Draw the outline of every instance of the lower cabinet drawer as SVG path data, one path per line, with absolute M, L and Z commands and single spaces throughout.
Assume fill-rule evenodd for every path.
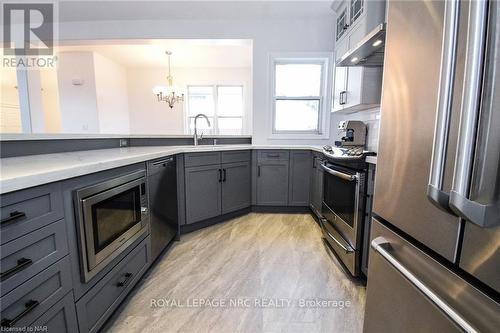
M 59 220 L 40 229 L 0 246 L 0 254 L 1 258 L 0 263 L 1 270 L 0 277 L 0 285 L 1 295 L 4 295 L 16 287 L 64 257 L 68 252 L 67 238 L 65 220 Z
M 69 257 L 67 256 L 56 263 L 19 286 L 5 295 L 0 299 L 1 319 L 1 327 L 22 327 L 30 325 L 33 321 L 59 301 L 65 295 L 71 290 L 71 278 Z
M 258 159 L 259 161 L 280 160 L 284 160 L 288 161 L 289 159 L 289 151 L 285 150 L 260 150 L 256 153 L 258 154 Z
M 72 333 L 78 333 L 78 328 L 73 293 L 69 292 L 65 297 L 36 320 L 30 325 L 34 332 L 43 332 Z
M 244 150 L 242 151 L 226 151 L 222 152 L 222 155 L 221 162 L 224 163 L 243 162 L 250 161 L 251 157 L 251 151 L 249 150 Z
M 149 236 L 133 250 L 115 267 L 85 295 L 78 301 L 76 305 L 79 327 L 81 333 L 98 331 L 103 324 L 137 282 L 148 267 L 150 260 L 150 238 Z
M 1 243 L 5 243 L 35 230 L 64 217 L 60 185 L 59 183 L 53 183 L 6 194 L 0 196 L 0 235 Z

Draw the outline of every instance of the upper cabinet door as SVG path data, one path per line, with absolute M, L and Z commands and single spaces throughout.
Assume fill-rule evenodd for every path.
M 343 4 L 339 9 L 336 21 L 336 41 L 340 40 L 347 30 L 349 26 L 348 13 L 348 8 L 347 4 Z
M 349 12 L 350 14 L 350 26 L 352 26 L 357 19 L 361 16 L 364 10 L 364 0 L 350 0 Z

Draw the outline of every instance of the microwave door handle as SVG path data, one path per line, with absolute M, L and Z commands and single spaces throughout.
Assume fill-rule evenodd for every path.
M 321 168 L 326 172 L 332 175 L 349 181 L 353 181 L 357 180 L 358 177 L 356 175 L 352 175 L 348 174 L 338 171 L 332 169 L 322 164 L 321 163 Z
M 481 94 L 482 90 L 487 21 L 487 13 L 488 5 L 486 1 L 471 1 L 470 6 L 467 48 L 463 88 L 463 95 L 459 134 L 457 146 L 455 172 L 453 179 L 452 189 L 450 193 L 450 207 L 461 217 L 481 227 L 491 227 L 499 224 L 500 220 L 498 216 L 498 205 L 484 205 L 469 199 L 469 193 L 476 141 L 478 120 L 481 104 Z
M 434 205 L 443 210 L 455 215 L 449 206 L 449 193 L 443 190 L 444 173 L 446 161 L 447 149 L 452 108 L 453 95 L 457 48 L 459 20 L 459 0 L 452 0 L 445 3 L 444 31 L 443 32 L 441 64 L 437 107 L 431 164 L 428 184 L 427 189 L 427 197 Z
M 436 293 L 423 282 L 395 257 L 391 253 L 391 245 L 389 241 L 383 237 L 378 237 L 372 240 L 371 245 L 372 249 L 381 256 L 397 271 L 402 275 L 418 290 L 427 298 L 439 309 L 457 325 L 465 332 L 478 332 L 464 317 L 449 305 Z

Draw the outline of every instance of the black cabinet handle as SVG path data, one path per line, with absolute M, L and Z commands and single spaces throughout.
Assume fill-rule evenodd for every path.
M 257 168 L 257 176 L 260 177 L 261 173 L 261 168 L 260 164 Z
M 27 217 L 25 216 L 27 215 L 23 212 L 15 211 L 10 213 L 9 217 L 7 217 L 1 220 L 0 224 L 2 225 L 4 224 L 13 222 L 19 219 Z
M 219 175 L 219 180 L 217 181 L 222 182 L 222 169 L 218 169 Z
M 345 91 L 341 91 L 343 92 L 340 92 L 339 100 L 339 104 L 341 105 L 345 105 L 346 103 L 346 99 L 344 99 L 344 95 L 345 97 L 347 92 Z
M 279 154 L 272 154 L 270 153 L 266 155 L 269 157 L 274 158 L 279 158 Z
M 125 279 L 123 281 L 119 282 L 116 284 L 118 287 L 122 287 L 126 286 L 132 277 L 134 275 L 131 273 L 125 273 L 124 275 Z
M 5 327 L 12 327 L 20 320 L 30 312 L 34 310 L 39 304 L 39 302 L 35 300 L 29 300 L 25 305 L 25 309 L 18 315 L 14 318 L 12 319 L 8 319 L 6 318 L 1 321 L 0 326 Z
M 0 281 L 2 281 L 14 274 L 26 268 L 30 265 L 32 264 L 32 260 L 28 258 L 23 257 L 17 261 L 17 265 L 5 271 L 0 273 Z
M 223 169 L 223 180 L 221 181 L 226 182 L 226 169 Z

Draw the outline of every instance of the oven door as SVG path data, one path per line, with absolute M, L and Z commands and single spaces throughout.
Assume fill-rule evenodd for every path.
M 80 230 L 83 231 L 81 239 L 86 245 L 80 248 L 85 262 L 84 273 L 85 282 L 87 281 L 137 239 L 147 230 L 148 213 L 145 189 L 145 178 L 140 178 L 111 188 L 79 200 L 81 211 Z M 103 183 L 98 185 L 102 187 Z
M 329 223 L 333 225 L 338 232 L 353 249 L 359 250 L 361 231 L 360 231 L 362 216 L 362 205 L 363 195 L 364 173 L 359 172 L 335 165 L 331 164 L 322 165 L 324 173 L 324 192 L 322 210 L 323 215 Z

